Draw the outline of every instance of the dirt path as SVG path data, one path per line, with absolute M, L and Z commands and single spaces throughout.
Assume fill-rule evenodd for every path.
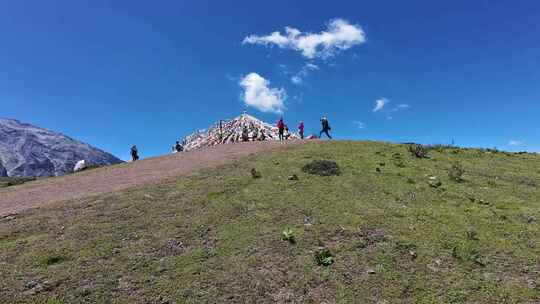
M 185 175 L 201 169 L 212 167 L 236 160 L 251 154 L 278 148 L 288 145 L 280 142 L 253 142 L 239 144 L 215 146 L 203 150 L 187 152 L 143 160 L 132 163 L 128 163 L 96 169 L 71 175 L 43 179 L 34 181 L 21 185 L 0 189 L 0 216 L 20 212 L 27 209 L 43 206 L 49 203 L 79 198 L 103 193 L 114 192 L 135 186 L 151 183 L 165 179 Z

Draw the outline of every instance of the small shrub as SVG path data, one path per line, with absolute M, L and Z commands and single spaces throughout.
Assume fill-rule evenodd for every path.
M 287 241 L 290 243 L 296 243 L 296 241 L 293 230 L 289 228 L 287 228 L 282 231 L 282 240 Z
M 411 154 L 413 156 L 417 158 L 427 158 L 428 156 L 428 150 L 425 146 L 417 144 L 412 144 L 414 145 L 409 145 L 409 151 Z
M 397 167 L 398 167 L 402 168 L 406 166 L 401 154 L 399 153 L 394 153 L 392 157 L 393 159 L 393 164 Z
M 339 167 L 336 162 L 325 160 L 316 160 L 305 165 L 302 169 L 305 172 L 311 174 L 323 176 L 340 175 L 341 171 Z
M 405 162 L 401 159 L 394 159 L 393 162 L 396 167 L 402 168 L 406 167 Z
M 457 182 L 462 182 L 463 180 L 463 176 L 465 172 L 464 168 L 463 167 L 460 162 L 455 162 L 450 168 L 448 172 L 449 178 Z
M 442 186 L 442 182 L 438 180 L 432 180 L 428 181 L 429 186 L 433 188 L 438 188 Z
M 57 264 L 65 260 L 65 259 L 63 256 L 55 254 L 50 255 L 46 256 L 42 259 L 42 264 L 46 266 L 51 266 L 49 265 Z
M 471 262 L 477 264 L 481 266 L 485 266 L 486 264 L 482 258 L 479 251 L 475 240 L 468 240 L 460 242 L 452 248 L 452 256 L 457 259 L 461 261 L 467 262 Z
M 251 174 L 252 178 L 257 179 L 262 177 L 261 173 L 254 168 L 251 169 Z
M 328 248 L 321 248 L 316 252 L 315 257 L 316 261 L 318 265 L 323 266 L 328 266 L 332 264 L 333 264 L 334 260 L 332 255 Z

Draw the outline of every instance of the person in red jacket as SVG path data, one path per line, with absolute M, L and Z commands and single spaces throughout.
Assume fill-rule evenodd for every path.
M 278 120 L 277 125 L 279 133 L 279 140 L 283 140 L 284 138 L 284 131 L 285 125 L 283 121 L 283 120 L 282 116 L 279 121 Z
M 298 126 L 298 131 L 301 138 L 302 139 L 304 139 L 304 125 L 303 121 L 300 121 L 300 122 Z

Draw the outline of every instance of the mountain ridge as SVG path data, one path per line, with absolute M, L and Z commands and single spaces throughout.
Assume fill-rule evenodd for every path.
M 5 169 L 7 177 L 39 177 L 64 175 L 68 173 L 72 172 L 74 166 L 77 161 L 84 159 L 93 165 L 99 166 L 116 164 L 122 161 L 115 156 L 81 141 L 72 138 L 64 134 L 40 127 L 12 118 L 0 118 L 0 162 Z M 0 167 L 0 175 L 3 173 Z

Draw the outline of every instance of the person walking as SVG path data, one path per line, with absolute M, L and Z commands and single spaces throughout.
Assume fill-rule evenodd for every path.
M 138 153 L 138 149 L 137 149 L 136 145 L 134 145 L 131 147 L 131 151 L 132 161 L 135 161 L 139 159 Z
M 321 118 L 322 129 L 320 132 L 320 133 L 319 137 L 322 138 L 322 134 L 324 133 L 329 139 L 333 139 L 332 138 L 329 133 L 329 132 L 331 129 L 331 128 L 328 121 L 327 116 L 326 118 L 325 116 Z
M 302 121 L 301 120 L 298 126 L 298 131 L 301 138 L 302 139 L 304 139 L 304 122 Z
M 284 131 L 285 125 L 283 121 L 283 118 L 281 117 L 278 122 L 277 125 L 277 126 L 279 133 L 279 139 L 280 141 L 284 139 Z

